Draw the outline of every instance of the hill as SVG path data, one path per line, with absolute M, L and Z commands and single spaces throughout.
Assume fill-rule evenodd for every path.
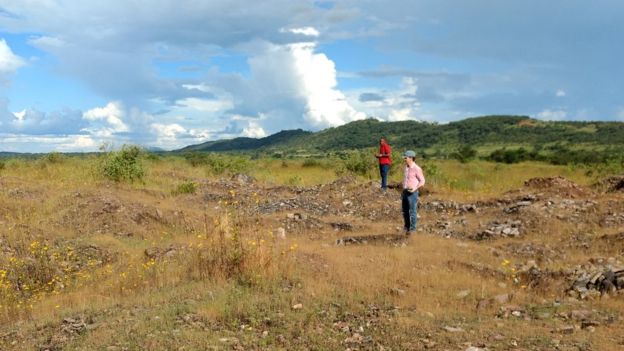
M 258 138 L 240 137 L 232 139 L 224 140 L 211 141 L 195 145 L 191 145 L 177 151 L 211 151 L 215 152 L 224 151 L 245 151 L 266 148 L 270 148 L 274 146 L 286 143 L 290 141 L 296 141 L 314 133 L 311 132 L 299 129 L 295 130 L 288 130 L 282 131 L 264 138 Z
M 242 138 L 214 141 L 186 147 L 178 151 L 246 151 L 255 150 L 323 152 L 347 150 L 375 146 L 379 137 L 384 136 L 397 148 L 441 149 L 446 150 L 454 149 L 461 145 L 476 147 L 493 146 L 541 146 L 556 144 L 578 145 L 598 147 L 615 146 L 622 146 L 624 139 L 624 122 L 577 122 L 543 121 L 524 116 L 484 116 L 471 118 L 446 124 L 410 121 L 384 122 L 373 119 L 361 120 L 316 132 L 308 132 L 301 130 L 282 131 L 276 134 L 260 139 Z

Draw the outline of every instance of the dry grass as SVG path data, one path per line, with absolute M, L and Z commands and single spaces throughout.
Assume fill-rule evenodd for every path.
M 564 292 L 555 287 L 533 290 L 513 281 L 515 268 L 524 258 L 491 254 L 502 242 L 474 242 L 424 234 L 414 236 L 406 246 L 373 245 L 345 247 L 333 246 L 337 233 L 309 230 L 280 239 L 277 235 L 284 213 L 246 212 L 245 205 L 263 203 L 264 198 L 242 198 L 238 188 L 215 188 L 218 179 L 205 166 L 193 167 L 181 158 L 146 160 L 144 181 L 130 184 L 108 182 L 97 175 L 94 158 L 63 158 L 54 160 L 8 161 L 0 172 L 0 275 L 0 349 L 37 349 L 46 344 L 62 349 L 180 349 L 288 349 L 421 349 L 428 345 L 434 349 L 464 349 L 471 345 L 486 344 L 490 350 L 527 349 L 552 349 L 557 342 L 570 349 L 616 350 L 623 340 L 614 333 L 622 322 L 604 323 L 593 331 L 579 330 L 568 336 L 553 332 L 565 324 L 556 314 L 575 309 L 590 309 L 618 316 L 624 309 L 621 297 L 554 306 L 565 299 Z M 427 163 L 437 171 L 427 179 L 435 197 L 463 201 L 489 198 L 519 187 L 530 177 L 561 175 L 584 186 L 590 182 L 581 170 L 540 164 L 500 165 L 483 162 L 461 164 L 450 160 Z M 258 181 L 250 186 L 270 189 L 276 185 L 306 187 L 335 181 L 337 172 L 329 160 L 314 165 L 300 160 L 253 160 L 249 172 Z M 580 231 L 597 237 L 618 233 L 616 229 L 605 230 L 594 224 L 550 222 L 543 223 L 539 232 L 531 232 L 521 239 L 509 239 L 506 243 L 528 241 L 559 248 Z M 591 250 L 569 246 L 562 257 L 543 266 L 550 270 L 565 268 L 595 256 L 621 254 L 617 247 L 597 239 Z M 502 294 L 513 294 L 512 304 L 530 310 L 531 318 L 496 318 L 501 305 L 492 304 L 477 310 L 478 301 Z M 394 233 L 395 217 L 375 222 L 361 217 L 341 218 L 358 225 L 358 234 Z M 64 317 L 83 318 L 90 327 L 74 334 L 62 330 Z M 183 182 L 197 184 L 196 192 L 175 192 Z M 465 332 L 451 333 L 441 329 L 448 326 L 462 328 Z M 435 222 L 433 215 L 423 213 L 422 223 Z M 395 172 L 390 178 L 397 182 L 400 176 Z M 550 317 L 536 318 L 540 313 L 548 313 Z M 355 334 L 373 341 L 358 340 Z M 360 185 L 370 180 L 359 178 Z

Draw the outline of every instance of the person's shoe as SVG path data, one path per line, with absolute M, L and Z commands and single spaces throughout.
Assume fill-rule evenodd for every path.
M 406 230 L 405 233 L 406 236 L 408 237 L 412 236 L 415 232 L 415 230 Z

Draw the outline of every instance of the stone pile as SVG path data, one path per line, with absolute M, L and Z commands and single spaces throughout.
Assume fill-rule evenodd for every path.
M 472 239 L 477 240 L 485 240 L 498 238 L 503 237 L 516 237 L 520 236 L 521 232 L 521 226 L 522 222 L 519 220 L 507 220 L 503 222 L 495 221 L 490 224 L 487 229 L 483 231 L 471 236 Z
M 573 278 L 573 282 L 568 290 L 568 295 L 582 299 L 590 298 L 599 295 L 620 293 L 624 292 L 624 266 L 614 258 L 604 259 L 592 259 L 588 264 L 577 266 L 571 271 Z
M 460 213 L 477 213 L 478 211 L 477 205 L 473 204 L 463 204 L 452 201 L 431 201 L 423 203 L 421 207 L 426 211 L 443 212 L 447 212 L 452 211 Z

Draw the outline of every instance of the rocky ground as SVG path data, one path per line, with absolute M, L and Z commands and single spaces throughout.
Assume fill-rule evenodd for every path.
M 279 287 L 281 293 L 292 294 L 309 279 L 339 280 L 352 269 L 366 277 L 366 269 L 376 269 L 385 258 L 375 256 L 375 247 L 381 247 L 387 255 L 406 251 L 417 256 L 424 239 L 454 249 L 457 255 L 444 255 L 421 270 L 431 280 L 424 293 L 419 282 L 399 279 L 378 290 L 389 298 L 369 299 L 348 306 L 322 298 L 308 303 L 316 307 L 303 319 L 292 317 L 296 322 L 282 322 L 309 306 L 298 302 L 293 294 L 287 312 L 266 311 L 265 316 L 238 320 L 236 325 L 208 317 L 189 307 L 177 312 L 164 328 L 149 333 L 165 333 L 177 343 L 166 344 L 165 349 L 200 349 L 198 345 L 185 347 L 183 333 L 218 335 L 212 349 L 319 349 L 310 344 L 310 333 L 321 335 L 315 345 L 348 350 L 609 350 L 624 349 L 624 338 L 621 334 L 624 292 L 624 177 L 608 178 L 592 187 L 582 187 L 562 177 L 528 179 L 522 187 L 493 198 L 465 201 L 432 191 L 422 193 L 419 204 L 419 229 L 412 239 L 403 236 L 400 209 L 400 190 L 396 186 L 382 194 L 376 182 L 362 182 L 350 177 L 311 187 L 275 186 L 258 183 L 251 177 L 241 174 L 218 180 L 194 179 L 200 189 L 197 193 L 173 197 L 163 193 L 107 187 L 61 193 L 48 205 L 48 214 L 37 220 L 18 220 L 19 214 L 26 216 L 24 208 L 43 210 L 36 205 L 46 190 L 9 178 L 0 178 L 2 196 L 0 204 L 0 242 L 4 263 L 12 257 L 24 257 L 23 274 L 59 276 L 52 286 L 42 279 L 29 281 L 30 288 L 45 293 L 62 292 L 56 285 L 68 284 L 63 277 L 80 272 L 87 275 L 124 260 L 131 253 L 107 242 L 129 244 L 145 262 L 159 262 L 192 252 L 184 239 L 206 231 L 211 219 L 228 207 L 239 217 L 248 218 L 256 230 L 269 232 L 281 241 L 302 245 L 293 262 L 302 267 L 301 282 Z M 138 304 L 132 309 L 114 304 L 104 310 L 57 315 L 44 324 L 37 324 L 32 317 L 4 323 L 0 332 L 1 349 L 24 349 L 26 345 L 40 350 L 89 349 L 79 341 L 116 323 L 122 327 L 131 321 L 158 317 L 150 307 Z M 405 302 L 436 291 L 436 279 L 456 279 L 457 283 L 443 283 L 445 297 L 463 308 L 463 318 L 447 318 L 429 310 L 445 311 L 443 306 L 429 307 Z M 59 256 L 43 269 L 37 267 L 38 250 L 55 253 Z M 336 267 L 336 255 L 362 257 L 355 267 Z M 105 350 L 135 350 L 131 343 L 121 341 L 101 346 Z M 188 306 L 195 306 L 208 297 L 202 294 L 189 299 Z M 495 289 L 475 291 L 477 284 L 493 284 Z M 527 327 L 540 335 L 527 335 L 514 329 Z M 54 239 L 46 240 L 46 230 L 61 233 Z M 472 279 L 465 289 L 447 288 Z M 22 292 L 26 280 L 21 281 L 12 287 Z M 17 243 L 15 232 L 29 239 Z M 142 343 L 144 349 L 159 349 Z M 89 237 L 98 237 L 100 242 L 92 242 Z M 411 331 L 409 336 L 395 331 Z

